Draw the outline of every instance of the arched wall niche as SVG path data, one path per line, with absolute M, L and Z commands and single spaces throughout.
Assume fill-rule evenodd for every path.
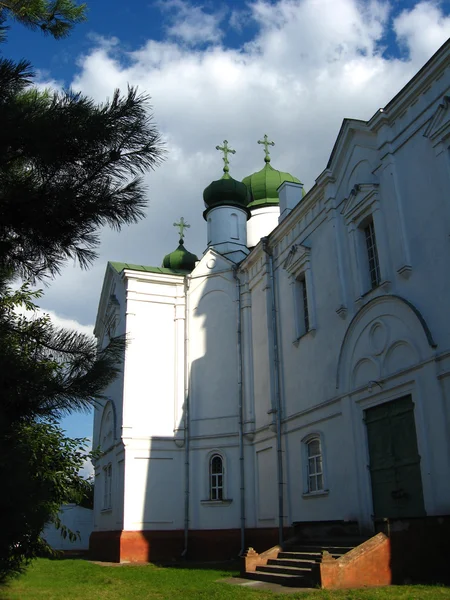
M 412 304 L 399 296 L 387 295 L 372 299 L 355 315 L 348 327 L 341 346 L 336 377 L 336 388 L 342 392 L 350 392 L 363 386 L 378 382 L 391 375 L 406 369 L 429 357 L 436 346 L 430 331 L 422 315 Z
M 347 187 L 352 188 L 355 184 L 362 183 L 376 183 L 376 179 L 372 172 L 373 168 L 368 160 L 360 160 L 353 168 L 347 180 Z
M 105 451 L 112 447 L 116 439 L 116 426 L 117 422 L 115 405 L 112 400 L 108 400 L 103 409 L 103 410 L 100 428 L 99 442 L 101 450 Z

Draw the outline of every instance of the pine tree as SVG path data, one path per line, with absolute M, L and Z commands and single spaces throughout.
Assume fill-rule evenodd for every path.
M 86 4 L 77 5 L 71 0 L 0 0 L 0 23 L 3 23 L 9 19 L 12 19 L 32 29 L 40 29 L 43 33 L 48 34 L 57 39 L 67 36 L 70 32 L 75 24 L 79 23 L 86 20 Z M 3 36 L 5 36 L 5 27 L 3 27 Z
M 71 92 L 41 92 L 32 87 L 33 71 L 28 61 L 14 62 L 0 57 L 0 443 L 1 511 L 7 521 L 0 537 L 0 581 L 21 572 L 29 561 L 47 548 L 39 536 L 45 523 L 52 520 L 57 523 L 59 505 L 90 494 L 92 488 L 78 473 L 84 459 L 83 440 L 69 440 L 57 425 L 58 418 L 77 410 L 85 410 L 104 397 L 105 390 L 120 370 L 126 339 L 114 338 L 105 350 L 98 353 L 94 337 L 55 327 L 49 318 L 39 313 L 36 303 L 41 294 L 30 286 L 44 279 L 51 280 L 69 259 L 76 259 L 84 269 L 95 260 L 99 229 L 105 225 L 118 229 L 143 217 L 146 198 L 142 175 L 163 160 L 164 152 L 158 131 L 152 121 L 148 97 L 129 87 L 125 96 L 116 91 L 110 100 L 99 106 L 85 96 Z M 56 38 L 67 35 L 74 24 L 85 18 L 85 5 L 78 6 L 69 0 L 0 0 L 0 26 L 12 18 L 31 28 L 38 28 Z M 10 283 L 22 280 L 22 286 L 14 290 Z

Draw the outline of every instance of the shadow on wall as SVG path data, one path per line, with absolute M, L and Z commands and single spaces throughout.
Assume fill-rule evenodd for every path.
M 393 584 L 422 583 L 435 583 L 450 584 L 450 553 L 448 540 L 450 539 L 450 516 L 430 516 L 424 517 L 401 519 L 387 519 L 376 523 L 376 530 L 384 533 L 390 538 L 391 548 L 391 568 Z

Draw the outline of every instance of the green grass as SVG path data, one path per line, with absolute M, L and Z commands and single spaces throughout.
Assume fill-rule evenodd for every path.
M 152 565 L 134 566 L 103 566 L 82 560 L 53 560 L 39 559 L 34 562 L 25 574 L 0 590 L 0 600 L 167 600 L 229 600 L 233 599 L 266 600 L 297 599 L 312 600 L 439 600 L 450 599 L 450 588 L 434 586 L 406 586 L 332 592 L 318 590 L 278 595 L 266 590 L 254 590 L 218 581 L 234 574 L 224 569 L 164 568 Z

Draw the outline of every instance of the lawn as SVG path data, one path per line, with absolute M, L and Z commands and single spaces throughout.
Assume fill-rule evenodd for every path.
M 450 588 L 434 586 L 408 586 L 332 592 L 318 590 L 293 593 L 287 595 L 274 593 L 266 590 L 254 590 L 224 583 L 221 579 L 230 577 L 233 573 L 224 569 L 164 568 L 151 565 L 137 566 L 104 566 L 81 560 L 51 560 L 39 559 L 33 563 L 25 575 L 13 581 L 6 587 L 0 590 L 0 600 L 174 600 L 179 598 L 183 600 L 229 600 L 233 599 L 264 600 L 294 600 L 413 600 L 450 599 Z

